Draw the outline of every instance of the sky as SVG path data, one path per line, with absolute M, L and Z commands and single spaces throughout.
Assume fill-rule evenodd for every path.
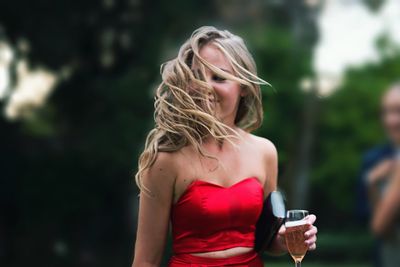
M 382 54 L 378 50 L 376 46 L 377 39 L 382 36 L 387 36 L 394 46 L 400 47 L 400 0 L 386 0 L 379 10 L 375 11 L 371 10 L 360 0 L 326 0 L 317 16 L 317 24 L 319 35 L 319 39 L 313 53 L 313 67 L 321 95 L 328 95 L 339 86 L 348 67 L 356 67 L 371 62 L 379 62 Z M 389 53 L 392 51 L 385 51 Z

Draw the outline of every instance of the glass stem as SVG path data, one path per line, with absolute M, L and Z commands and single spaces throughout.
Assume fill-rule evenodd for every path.
M 301 267 L 301 261 L 295 261 L 295 267 Z

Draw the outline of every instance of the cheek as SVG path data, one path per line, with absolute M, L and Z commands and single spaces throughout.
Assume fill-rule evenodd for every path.
M 214 89 L 217 95 L 220 99 L 219 100 L 227 104 L 234 104 L 239 100 L 241 92 L 241 88 L 239 84 L 237 83 L 231 82 L 227 82 L 223 84 L 218 84 L 214 86 Z
M 400 124 L 400 116 L 397 114 L 387 114 L 384 119 L 384 122 L 387 127 L 398 127 Z

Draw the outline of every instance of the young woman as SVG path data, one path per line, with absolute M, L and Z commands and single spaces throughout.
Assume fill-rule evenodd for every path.
M 162 82 L 157 90 L 155 100 L 155 127 L 148 135 L 145 147 L 139 161 L 139 170 L 136 176 L 137 183 L 141 190 L 140 197 L 139 218 L 133 267 L 151 267 L 160 266 L 170 222 L 172 227 L 173 249 L 174 254 L 169 262 L 169 267 L 188 266 L 263 266 L 262 260 L 254 250 L 255 225 L 262 209 L 263 201 L 277 186 L 277 153 L 273 144 L 268 140 L 249 133 L 261 125 L 263 116 L 260 85 L 269 84 L 257 76 L 255 63 L 241 38 L 226 31 L 220 31 L 213 27 L 201 27 L 183 44 L 177 57 L 161 66 Z M 307 238 L 306 243 L 312 251 L 315 247 L 317 228 L 312 225 L 317 217 L 313 215 L 308 217 L 309 229 L 305 234 Z M 273 253 L 281 253 L 287 250 L 284 241 L 284 229 L 282 227 L 269 251 Z

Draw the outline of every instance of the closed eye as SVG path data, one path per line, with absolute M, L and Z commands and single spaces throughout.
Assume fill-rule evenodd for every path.
M 226 80 L 225 78 L 219 76 L 214 74 L 212 77 L 212 80 L 218 82 L 222 82 Z

